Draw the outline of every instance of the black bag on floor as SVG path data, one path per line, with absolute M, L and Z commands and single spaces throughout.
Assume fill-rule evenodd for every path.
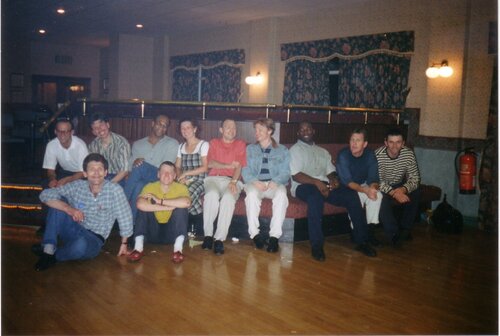
M 463 231 L 463 217 L 461 213 L 456 209 L 446 202 L 446 193 L 442 202 L 438 205 L 436 209 L 431 216 L 431 220 L 437 231 L 443 233 L 449 233 L 458 234 Z

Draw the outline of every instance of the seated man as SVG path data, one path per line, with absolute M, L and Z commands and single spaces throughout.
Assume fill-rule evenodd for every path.
M 56 138 L 50 141 L 46 147 L 43 163 L 43 168 L 47 170 L 48 184 L 42 183 L 42 187 L 47 187 L 51 188 L 63 186 L 67 183 L 83 178 L 82 162 L 88 153 L 87 146 L 84 141 L 74 135 L 72 124 L 68 119 L 57 120 L 55 127 L 55 132 Z M 55 169 L 59 165 L 60 169 Z
M 109 118 L 103 113 L 93 113 L 90 119 L 90 125 L 93 133 L 96 137 L 88 146 L 90 153 L 98 153 L 104 156 L 109 163 L 109 172 L 105 179 L 107 179 L 114 183 L 119 183 L 123 186 L 128 173 L 128 167 L 130 155 L 130 146 L 128 141 L 122 136 L 110 131 Z
M 312 255 L 315 260 L 324 261 L 326 257 L 323 248 L 324 238 L 322 230 L 322 220 L 324 204 L 326 202 L 334 205 L 346 207 L 353 224 L 353 239 L 357 245 L 356 249 L 368 256 L 372 257 L 376 256 L 376 251 L 369 245 L 366 218 L 357 193 L 353 190 L 344 186 L 339 186 L 335 168 L 332 163 L 330 154 L 324 149 L 314 144 L 315 132 L 310 122 L 300 122 L 298 133 L 299 141 L 290 148 L 291 162 L 292 186 L 291 191 L 292 195 L 307 203 L 308 232 L 312 248 Z
M 134 142 L 132 146 L 132 154 L 129 163 L 130 171 L 124 187 L 125 194 L 131 205 L 134 220 L 137 212 L 136 201 L 138 196 L 146 184 L 157 180 L 159 165 L 165 161 L 175 162 L 179 145 L 178 141 L 170 137 L 166 136 L 166 134 L 170 121 L 168 117 L 164 115 L 158 115 L 151 124 L 151 131 L 150 135 Z
M 377 159 L 380 178 L 380 189 L 383 195 L 380 212 L 380 218 L 387 238 L 390 239 L 394 246 L 398 246 L 401 241 L 412 239 L 411 232 L 415 218 L 417 213 L 420 196 L 420 175 L 415 155 L 413 151 L 406 146 L 402 132 L 399 128 L 393 128 L 387 132 L 384 142 L 385 146 L 378 148 L 375 153 Z M 393 212 L 393 205 L 394 201 L 403 206 L 403 213 L 399 224 Z M 400 232 L 399 227 L 403 230 Z
M 219 129 L 222 137 L 211 140 L 207 158 L 210 171 L 204 181 L 205 189 L 205 193 L 203 206 L 204 228 L 205 237 L 202 246 L 203 249 L 211 249 L 214 244 L 214 254 L 219 255 L 224 253 L 223 241 L 227 238 L 228 230 L 231 223 L 236 201 L 238 200 L 243 185 L 239 180 L 242 167 L 246 166 L 246 146 L 245 142 L 236 138 L 236 124 L 234 120 L 230 119 L 225 119 L 222 123 Z M 214 226 L 214 221 L 218 216 L 216 233 L 213 236 Z M 215 238 L 215 244 L 212 243 Z
M 382 195 L 379 190 L 379 178 L 377 161 L 373 151 L 366 148 L 368 144 L 366 129 L 359 128 L 354 130 L 351 134 L 349 146 L 341 150 L 337 159 L 336 166 L 341 184 L 346 186 L 358 192 L 361 202 L 365 207 L 367 223 L 369 224 L 369 243 L 377 247 L 381 243 L 376 239 L 374 230 L 375 225 L 379 223 L 379 212 L 382 199 Z
M 259 215 L 262 199 L 267 198 L 272 199 L 273 207 L 272 205 L 273 212 L 270 224 L 269 241 L 267 249 L 268 252 L 278 252 L 279 248 L 278 241 L 282 234 L 282 227 L 285 217 L 289 201 L 288 200 L 286 186 L 290 178 L 290 158 L 288 149 L 284 146 L 277 143 L 272 136 L 275 130 L 275 125 L 273 119 L 260 119 L 254 122 L 255 134 L 257 143 L 248 145 L 246 153 L 247 161 L 247 166 L 242 169 L 242 174 L 245 185 L 246 196 L 245 201 L 249 235 L 253 240 L 257 249 L 264 249 L 265 242 L 263 237 L 260 233 Z
M 173 263 L 179 263 L 183 261 L 184 257 L 182 253 L 184 240 L 187 233 L 188 217 L 188 209 L 191 204 L 187 187 L 179 183 L 175 182 L 176 175 L 175 170 L 175 165 L 169 161 L 161 163 L 157 174 L 159 181 L 147 184 L 143 189 L 137 200 L 137 207 L 138 209 L 134 232 L 135 240 L 134 250 L 129 254 L 128 259 L 133 262 L 138 261 L 144 256 L 144 241 L 160 244 L 174 244 L 172 259 Z
M 33 251 L 41 257 L 35 265 L 35 270 L 42 271 L 60 261 L 91 259 L 98 255 L 116 220 L 118 221 L 122 243 L 117 256 L 125 255 L 127 251 L 127 240 L 133 233 L 132 217 L 130 207 L 121 187 L 104 179 L 109 165 L 103 156 L 92 152 L 83 161 L 84 176 L 88 180 L 79 180 L 68 183 L 61 187 L 46 189 L 40 194 L 40 200 L 50 207 L 47 219 L 42 245 L 34 246 Z M 58 238 L 63 242 L 62 246 L 58 246 Z

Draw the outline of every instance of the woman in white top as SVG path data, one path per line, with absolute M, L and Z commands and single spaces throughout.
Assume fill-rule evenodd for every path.
M 181 134 L 186 141 L 179 146 L 176 162 L 177 181 L 186 185 L 188 188 L 192 203 L 189 212 L 192 215 L 197 215 L 202 213 L 203 208 L 201 198 L 204 193 L 204 178 L 207 176 L 208 166 L 207 156 L 209 147 L 209 142 L 197 138 L 196 134 L 199 129 L 197 122 L 192 119 L 182 119 L 179 125 Z

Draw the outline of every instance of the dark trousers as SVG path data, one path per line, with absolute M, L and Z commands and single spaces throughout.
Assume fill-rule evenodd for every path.
M 325 202 L 338 206 L 346 207 L 353 224 L 353 238 L 356 244 L 363 244 L 368 238 L 368 231 L 365 213 L 360 201 L 358 194 L 353 190 L 342 186 L 336 189 L 332 190 L 326 198 L 322 195 L 317 187 L 311 184 L 300 184 L 296 190 L 296 197 L 307 203 L 308 207 L 307 211 L 308 217 L 308 230 L 310 242 L 313 247 L 323 247 L 324 237 L 322 230 L 322 220 L 324 205 Z
M 411 230 L 415 220 L 418 209 L 421 191 L 419 188 L 408 194 L 410 202 L 399 205 L 402 207 L 402 213 L 399 225 L 394 210 L 395 200 L 387 194 L 383 193 L 383 197 L 380 210 L 379 217 L 384 229 L 386 237 L 390 240 L 399 231 L 399 227 L 406 230 Z
M 174 243 L 176 238 L 181 235 L 187 236 L 188 216 L 188 210 L 186 209 L 178 208 L 173 210 L 172 215 L 167 223 L 163 224 L 159 224 L 153 212 L 145 212 L 138 210 L 136 219 L 134 236 L 139 236 L 143 235 L 145 242 L 157 244 L 170 244 Z

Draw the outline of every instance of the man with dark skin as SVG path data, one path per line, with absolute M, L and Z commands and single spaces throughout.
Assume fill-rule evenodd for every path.
M 352 189 L 339 185 L 335 167 L 332 163 L 331 155 L 324 149 L 314 143 L 315 130 L 310 122 L 301 122 L 297 133 L 298 139 L 297 143 L 291 147 L 290 152 L 291 158 L 290 165 L 292 177 L 292 186 L 291 191 L 292 195 L 300 199 L 308 204 L 308 228 L 312 251 L 312 257 L 318 261 L 324 261 L 326 257 L 323 249 L 324 239 L 321 225 L 324 205 L 325 202 L 338 206 L 342 206 L 347 209 L 353 224 L 353 237 L 356 244 L 356 249 L 368 256 L 372 257 L 376 256 L 376 251 L 368 244 L 368 232 L 365 214 L 357 193 Z

